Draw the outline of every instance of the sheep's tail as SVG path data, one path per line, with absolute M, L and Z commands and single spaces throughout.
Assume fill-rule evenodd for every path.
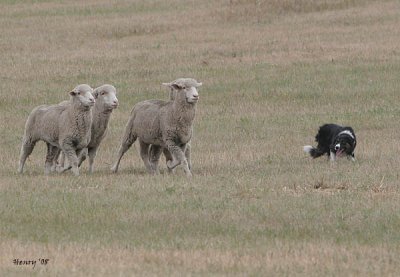
M 303 151 L 310 154 L 311 157 L 316 158 L 321 156 L 325 153 L 316 148 L 312 146 L 308 145 L 307 145 L 303 147 Z
M 133 128 L 134 116 L 135 115 L 131 116 L 125 128 L 125 131 L 123 135 L 120 147 L 118 151 L 118 155 L 117 159 L 115 163 L 111 168 L 112 172 L 116 173 L 118 170 L 120 162 L 122 157 L 135 141 L 137 139 L 134 135 Z
M 136 138 L 133 133 L 133 128 L 134 116 L 131 116 L 127 124 L 126 125 L 123 137 L 122 138 L 122 144 L 128 144 L 129 146 L 133 144 L 135 142 Z

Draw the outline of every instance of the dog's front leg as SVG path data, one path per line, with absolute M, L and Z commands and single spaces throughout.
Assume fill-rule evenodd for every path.
M 335 162 L 336 158 L 336 156 L 335 152 L 331 151 L 330 152 L 330 160 L 331 162 Z

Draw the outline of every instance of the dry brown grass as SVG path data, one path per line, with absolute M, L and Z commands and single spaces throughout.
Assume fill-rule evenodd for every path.
M 350 247 L 329 242 L 278 243 L 271 246 L 267 249 L 237 250 L 230 251 L 213 249 L 193 250 L 168 249 L 152 250 L 140 248 L 128 250 L 118 247 L 84 246 L 77 244 L 70 244 L 59 246 L 45 246 L 41 244 L 29 243 L 22 245 L 18 242 L 7 241 L 1 245 L 5 256 L 11 256 L 24 257 L 29 256 L 52 257 L 47 266 L 36 264 L 35 271 L 41 275 L 68 274 L 111 275 L 141 274 L 152 275 L 178 275 L 182 272 L 191 272 L 197 274 L 218 274 L 223 273 L 231 275 L 254 274 L 258 275 L 273 274 L 285 275 L 294 273 L 303 275 L 314 276 L 335 272 L 337 274 L 370 276 L 379 275 L 392 275 L 394 267 L 399 269 L 395 263 L 397 250 L 387 246 L 373 247 L 366 246 Z M 31 266 L 23 266 L 17 269 L 8 260 L 4 259 L 0 263 L 5 272 L 12 273 L 21 272 L 29 274 L 33 271 Z

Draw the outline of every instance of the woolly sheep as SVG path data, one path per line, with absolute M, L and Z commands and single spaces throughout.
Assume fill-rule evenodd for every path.
M 28 118 L 25 127 L 25 131 L 22 143 L 20 159 L 18 171 L 22 174 L 26 159 L 32 152 L 37 141 L 42 140 L 47 143 L 47 152 L 45 166 L 45 174 L 49 173 L 53 164 L 54 157 L 58 156 L 60 149 L 64 152 L 69 162 L 72 166 L 72 170 L 75 175 L 79 175 L 78 162 L 77 155 L 88 145 L 91 135 L 91 131 L 92 115 L 91 110 L 95 103 L 95 100 L 92 94 L 93 90 L 89 85 L 83 84 L 74 88 L 70 93 L 70 105 L 52 105 L 50 106 L 44 105 L 34 108 Z
M 167 148 L 163 148 L 159 146 L 154 145 L 150 145 L 149 152 L 149 160 L 152 167 L 156 174 L 160 173 L 159 172 L 158 165 L 161 154 L 161 152 L 163 153 L 166 159 L 166 162 L 172 161 L 172 157 L 170 153 Z M 192 170 L 191 160 L 190 158 L 191 152 L 191 148 L 190 141 L 189 141 L 186 146 L 185 154 L 186 160 L 187 160 L 189 169 Z M 176 91 L 172 88 L 170 91 L 170 100 L 174 101 L 175 97 Z M 168 168 L 168 170 L 171 174 L 174 171 Z
M 186 147 L 192 136 L 192 126 L 195 116 L 196 108 L 196 104 L 199 98 L 197 88 L 203 85 L 192 78 L 181 78 L 169 83 L 162 83 L 167 86 L 176 91 L 176 96 L 173 101 L 149 100 L 137 103 L 133 108 L 125 130 L 119 150 L 117 160 L 111 170 L 117 172 L 122 157 L 135 141 L 139 138 L 140 148 L 140 155 L 148 171 L 154 173 L 155 171 L 149 161 L 149 146 L 152 145 L 168 149 L 173 159 L 167 162 L 167 167 L 171 170 L 181 164 L 185 172 L 188 177 L 192 176 L 188 163 L 185 156 Z
M 78 166 L 86 159 L 86 152 L 89 158 L 89 172 L 92 173 L 93 171 L 93 167 L 94 159 L 97 153 L 97 150 L 101 142 L 105 137 L 110 117 L 113 110 L 118 107 L 118 100 L 116 96 L 117 92 L 115 87 L 109 84 L 105 84 L 93 90 L 93 95 L 96 100 L 95 104 L 92 110 L 92 116 L 93 118 L 91 128 L 91 138 L 89 143 L 87 147 L 87 151 L 82 151 L 80 156 L 78 158 L 79 161 Z M 64 166 L 64 159 L 63 154 L 61 158 L 60 164 L 63 169 L 59 171 L 64 171 L 70 168 L 69 164 Z M 70 104 L 67 100 L 60 104 Z

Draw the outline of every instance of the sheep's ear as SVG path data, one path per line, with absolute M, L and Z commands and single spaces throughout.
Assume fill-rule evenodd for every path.
M 172 84 L 172 87 L 177 90 L 184 89 L 185 89 L 185 86 L 176 84 Z
M 168 87 L 172 89 L 173 88 L 171 83 L 162 83 L 162 85 Z
M 162 83 L 162 85 L 169 87 L 169 88 L 178 90 L 186 88 L 183 86 L 181 86 L 175 83 Z
M 202 86 L 202 83 L 197 83 L 196 87 L 198 87 Z
M 69 93 L 71 96 L 75 96 L 76 94 L 77 93 L 73 90 L 74 91 L 70 91 Z
M 99 95 L 99 91 L 98 90 L 94 90 L 92 93 L 92 95 L 93 95 L 95 99 L 97 99 Z

